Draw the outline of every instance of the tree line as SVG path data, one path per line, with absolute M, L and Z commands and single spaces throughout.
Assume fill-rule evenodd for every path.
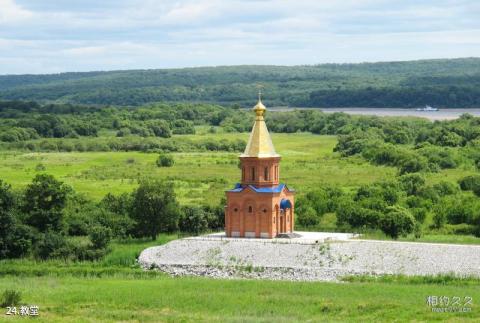
M 196 102 L 220 104 L 231 106 L 237 104 L 248 107 L 254 104 L 252 93 L 256 93 L 256 83 L 263 84 L 268 95 L 265 99 L 268 106 L 321 107 L 414 107 L 428 104 L 440 107 L 467 108 L 480 106 L 480 58 L 464 58 L 459 59 L 425 60 L 405 62 L 364 63 L 360 64 L 326 64 L 306 66 L 228 66 L 178 69 L 119 71 L 105 72 L 65 73 L 50 75 L 0 75 L 0 98 L 7 100 L 32 100 L 46 102 L 66 102 L 78 104 L 133 106 L 140 106 L 156 102 Z
M 0 259 L 28 257 L 39 259 L 47 259 L 58 258 L 71 261 L 94 260 L 102 257 L 109 251 L 109 244 L 112 239 L 121 240 L 131 237 L 155 239 L 160 232 L 184 232 L 190 234 L 197 234 L 210 230 L 218 230 L 224 227 L 223 206 L 191 205 L 180 206 L 176 198 L 173 183 L 166 181 L 142 180 L 132 193 L 118 196 L 107 194 L 98 204 L 77 193 L 70 187 L 47 174 L 38 174 L 24 190 L 14 191 L 10 185 L 0 179 Z

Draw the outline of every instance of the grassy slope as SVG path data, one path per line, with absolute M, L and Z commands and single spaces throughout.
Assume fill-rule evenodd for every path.
M 365 322 L 380 321 L 441 320 L 478 322 L 480 315 L 475 304 L 470 313 L 432 313 L 426 303 L 426 296 L 446 296 L 473 297 L 474 301 L 480 298 L 480 290 L 475 286 L 405 285 L 390 283 L 353 283 L 345 284 L 323 283 L 298 283 L 267 281 L 231 281 L 194 278 L 175 278 L 163 277 L 152 279 L 93 278 L 87 279 L 67 277 L 45 277 L 39 278 L 9 277 L 0 279 L 0 289 L 9 288 L 20 289 L 24 295 L 24 303 L 39 305 L 41 316 L 39 321 L 51 322 L 108 321 L 193 321 L 236 321 L 241 322 L 304 321 L 360 321 Z
M 373 279 L 366 277 L 350 277 L 350 283 L 309 283 L 247 280 L 218 280 L 188 277 L 172 278 L 156 272 L 145 273 L 135 266 L 135 259 L 143 248 L 164 243 L 176 237 L 161 235 L 157 241 L 133 241 L 112 246 L 112 251 L 104 260 L 94 263 L 85 263 L 66 264 L 56 260 L 37 262 L 30 260 L 12 260 L 0 262 L 0 290 L 13 289 L 22 292 L 22 304 L 40 306 L 39 322 L 134 321 L 148 322 L 169 321 L 240 322 L 351 321 L 356 322 L 429 320 L 478 321 L 480 317 L 476 301 L 480 296 L 477 280 L 439 279 L 412 279 L 404 277 Z M 473 297 L 474 305 L 470 313 L 432 313 L 426 302 L 427 296 Z M 0 311 L 0 321 L 5 318 Z
M 20 187 L 29 183 L 36 173 L 35 166 L 41 162 L 46 168 L 46 172 L 54 175 L 72 186 L 76 190 L 99 200 L 108 192 L 116 193 L 129 192 L 137 185 L 137 179 L 144 177 L 155 178 L 170 178 L 176 181 L 177 189 L 181 202 L 188 202 L 205 200 L 212 203 L 218 203 L 225 189 L 232 187 L 239 180 L 238 154 L 221 152 L 187 153 L 175 153 L 176 165 L 171 168 L 158 168 L 155 164 L 156 155 L 136 152 L 54 153 L 35 153 L 29 154 L 9 152 L 0 152 L 0 178 L 16 187 Z M 337 140 L 332 136 L 321 136 L 304 133 L 297 134 L 272 134 L 277 151 L 282 155 L 281 174 L 282 181 L 302 192 L 326 183 L 338 184 L 347 188 L 370 182 L 393 175 L 396 171 L 392 168 L 373 166 L 359 159 L 352 158 L 342 159 L 332 152 Z M 207 138 L 248 139 L 248 133 L 242 134 L 220 134 L 188 135 L 182 137 L 196 140 Z M 134 159 L 134 163 L 127 163 L 128 159 Z
M 237 153 L 216 152 L 182 153 L 175 153 L 176 165 L 171 168 L 158 168 L 155 164 L 156 154 L 133 152 L 44 153 L 26 153 L 2 151 L 0 155 L 0 178 L 16 187 L 21 187 L 29 183 L 36 173 L 35 167 L 40 163 L 46 167 L 46 172 L 54 175 L 72 186 L 76 191 L 84 193 L 98 201 L 108 192 L 116 193 L 129 192 L 137 185 L 137 180 L 143 177 L 164 179 L 169 178 L 175 180 L 179 197 L 182 203 L 206 201 L 215 205 L 223 195 L 223 191 L 231 187 L 238 181 L 239 175 Z M 334 136 L 321 136 L 304 133 L 294 134 L 271 134 L 277 150 L 282 156 L 281 175 L 282 181 L 290 185 L 300 192 L 305 192 L 324 184 L 338 184 L 346 189 L 350 189 L 359 185 L 390 177 L 397 173 L 394 168 L 374 166 L 358 158 L 341 158 L 332 151 L 337 141 Z M 472 172 L 468 170 L 456 169 L 428 175 L 428 181 L 449 180 L 453 181 Z M 210 134 L 178 136 L 195 140 L 199 140 L 204 138 L 227 139 L 241 138 L 247 140 L 248 134 Z M 133 163 L 127 161 L 134 159 Z

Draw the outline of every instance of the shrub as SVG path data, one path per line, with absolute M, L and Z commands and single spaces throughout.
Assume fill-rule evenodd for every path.
M 433 226 L 438 229 L 443 227 L 446 222 L 446 217 L 445 213 L 441 212 L 435 212 L 433 216 Z
M 63 217 L 63 210 L 65 206 L 68 194 L 71 192 L 71 189 L 62 183 L 56 180 L 52 175 L 40 174 L 33 179 L 32 183 L 28 185 L 24 193 L 23 210 L 27 215 L 27 222 L 42 232 L 52 229 L 57 231 L 61 229 Z
M 417 223 L 424 223 L 425 219 L 426 219 L 427 211 L 425 208 L 412 208 L 411 211 Z
M 381 218 L 381 214 L 379 211 L 361 207 L 355 204 L 351 201 L 343 201 L 339 206 L 337 212 L 337 222 L 340 224 L 348 224 L 352 227 L 357 228 L 361 227 L 376 228 L 378 227 L 379 219 Z
M 453 183 L 444 181 L 441 181 L 433 186 L 433 189 L 438 192 L 439 195 L 443 197 L 443 196 L 452 195 L 458 192 L 459 191 L 458 186 Z
M 111 239 L 112 233 L 110 229 L 103 226 L 97 225 L 90 230 L 89 235 L 90 240 L 92 244 L 95 249 L 105 249 L 108 245 Z
M 21 300 L 22 297 L 21 292 L 14 290 L 5 290 L 2 295 L 1 300 L 0 307 L 4 308 L 10 306 L 16 306 L 20 304 Z
M 46 233 L 41 235 L 41 237 L 36 246 L 35 252 L 35 256 L 40 259 L 59 258 L 68 258 L 70 252 L 69 252 L 66 240 L 64 236 L 60 234 L 51 231 L 47 231 Z
M 159 232 L 171 232 L 176 230 L 178 226 L 179 212 L 179 207 L 173 187 L 173 183 L 169 182 L 153 181 L 147 181 L 143 180 L 140 184 L 138 188 L 134 191 L 132 197 L 133 199 L 130 211 L 130 217 L 136 221 L 135 227 L 132 230 L 134 235 L 138 237 L 149 237 L 154 241 Z
M 179 221 L 179 229 L 183 232 L 191 233 L 197 235 L 208 230 L 208 222 L 207 215 L 204 210 L 200 207 L 196 206 L 186 206 L 182 208 L 182 214 Z
M 174 158 L 170 155 L 164 154 L 160 154 L 158 158 L 157 159 L 156 163 L 158 167 L 172 167 L 174 164 Z
M 463 178 L 459 180 L 459 184 L 461 189 L 465 191 L 474 191 L 479 190 L 480 192 L 480 175 L 471 175 Z
M 407 175 L 400 176 L 399 179 L 402 188 L 407 194 L 408 195 L 413 195 L 417 194 L 420 188 L 425 185 L 425 179 L 423 175 L 419 174 L 405 174 Z
M 393 206 L 387 208 L 386 213 L 380 218 L 379 225 L 382 231 L 386 234 L 396 240 L 400 235 L 406 235 L 414 231 L 415 224 L 415 220 L 408 210 L 399 206 Z
M 317 215 L 316 211 L 310 206 L 305 207 L 307 208 L 302 208 L 302 211 L 297 215 L 297 219 L 299 224 L 306 227 L 310 226 L 314 226 L 318 224 L 319 220 L 319 218 Z

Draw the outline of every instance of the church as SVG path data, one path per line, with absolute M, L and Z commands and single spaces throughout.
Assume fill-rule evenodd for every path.
M 280 183 L 280 155 L 276 153 L 264 119 L 266 110 L 259 95 L 258 102 L 253 109 L 255 116 L 255 121 L 244 153 L 240 155 L 241 180 L 233 189 L 226 191 L 225 222 L 225 232 L 227 237 L 268 238 L 273 238 L 283 234 L 291 234 L 294 229 L 294 190 L 289 189 L 285 184 Z

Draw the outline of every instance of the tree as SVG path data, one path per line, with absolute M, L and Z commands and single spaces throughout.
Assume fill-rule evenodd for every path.
M 397 239 L 400 235 L 406 235 L 414 231 L 415 224 L 415 220 L 411 213 L 406 209 L 402 207 L 398 206 L 392 206 L 387 208 L 386 213 L 380 218 L 379 225 L 380 229 L 386 234 L 393 238 L 393 239 Z
M 49 230 L 59 231 L 62 227 L 63 211 L 66 203 L 67 197 L 71 190 L 70 188 L 61 182 L 57 181 L 52 175 L 44 174 L 38 174 L 27 187 L 24 194 L 23 211 L 27 216 L 27 223 L 33 226 L 43 233 Z
M 158 167 L 172 167 L 174 164 L 174 160 L 172 156 L 170 155 L 164 154 L 160 154 L 158 158 L 157 159 L 156 163 Z
M 138 237 L 151 237 L 154 241 L 159 232 L 171 232 L 177 229 L 179 216 L 179 207 L 173 187 L 173 183 L 169 182 L 153 181 L 144 180 L 140 184 L 138 188 L 134 191 L 132 196 L 133 200 L 130 215 L 136 222 L 136 224 L 133 230 L 133 234 Z
M 207 215 L 203 208 L 196 206 L 186 206 L 182 208 L 182 214 L 180 218 L 179 225 L 179 229 L 183 232 L 191 233 L 197 235 L 204 232 L 208 229 L 208 220 Z
M 107 247 L 111 239 L 112 233 L 110 229 L 106 227 L 98 225 L 97 225 L 93 227 L 89 233 L 89 237 L 92 244 L 95 249 L 103 249 Z
M 307 205 L 306 207 L 303 207 L 301 212 L 300 213 L 296 212 L 298 213 L 297 218 L 299 224 L 306 227 L 311 226 L 317 225 L 319 221 L 319 217 L 318 217 L 316 212 L 312 207 Z
M 399 177 L 402 189 L 408 194 L 406 195 L 416 195 L 421 187 L 425 185 L 425 179 L 423 175 L 416 173 L 412 173 L 414 174 L 407 174 Z
M 30 228 L 22 224 L 18 219 L 15 213 L 16 211 L 16 201 L 15 194 L 11 191 L 11 186 L 0 180 L 0 259 L 9 258 L 16 258 L 21 257 L 28 253 L 31 247 L 32 233 Z
M 476 192 L 478 191 L 480 193 L 480 175 L 471 175 L 465 177 L 460 180 L 459 179 L 460 188 L 465 191 L 466 191 L 470 190 Z M 478 195 L 480 196 L 480 194 L 477 194 Z

